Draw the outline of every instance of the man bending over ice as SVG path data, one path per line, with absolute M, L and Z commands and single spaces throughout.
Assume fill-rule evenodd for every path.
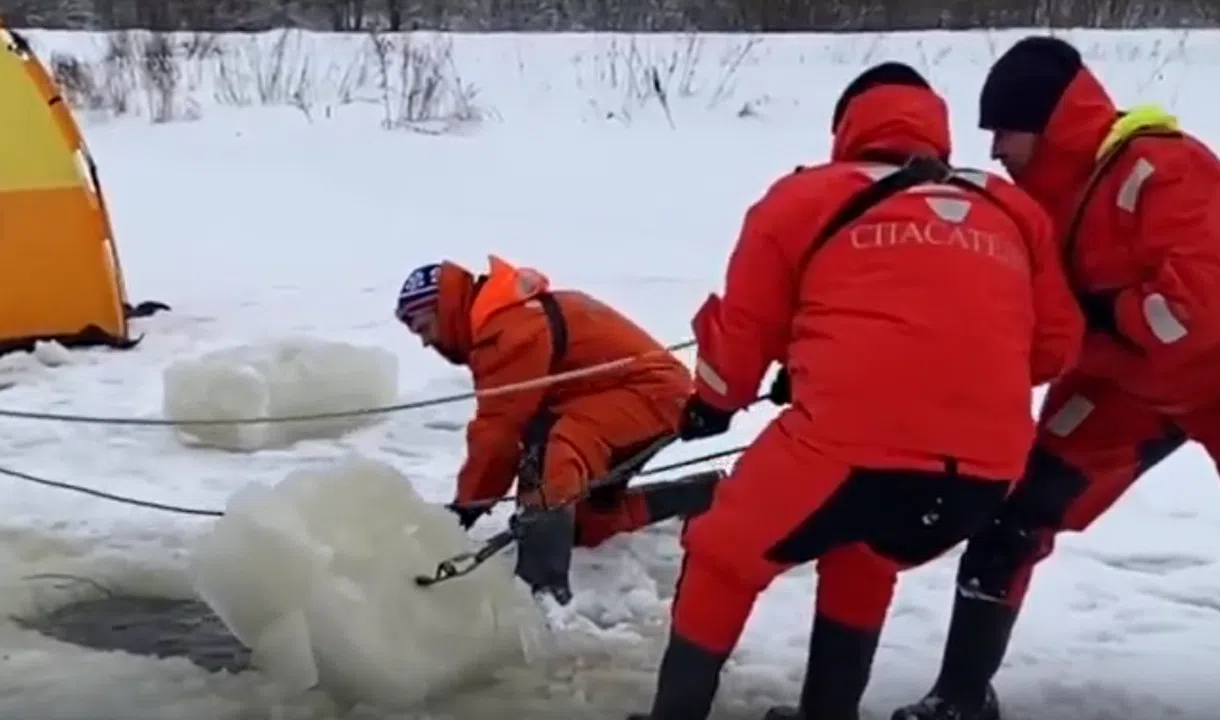
M 470 368 L 476 390 L 485 390 L 635 357 L 635 361 L 570 379 L 478 399 L 476 414 L 467 427 L 468 455 L 458 477 L 454 510 L 467 530 L 491 507 L 485 502 L 507 495 L 516 477 L 525 533 L 519 542 L 516 573 L 536 593 L 550 593 L 560 605 L 570 602 L 569 571 L 573 544 L 592 548 L 612 536 L 673 517 L 695 515 L 708 507 L 718 474 L 710 473 L 691 483 L 626 490 L 626 483 L 591 490 L 590 484 L 659 439 L 676 433 L 692 384 L 689 370 L 654 338 L 617 311 L 578 290 L 550 290 L 548 279 L 536 270 L 514 267 L 493 255 L 488 274 L 477 276 L 450 261 L 422 266 L 410 273 L 398 297 L 397 319 L 450 363 Z

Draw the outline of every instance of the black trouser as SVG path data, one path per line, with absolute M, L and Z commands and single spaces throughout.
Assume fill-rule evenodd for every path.
M 824 456 L 802 465 L 806 477 L 768 474 L 791 456 L 796 466 L 802 457 L 771 453 L 755 465 L 747 456 L 721 488 L 711 508 L 689 524 L 685 542 L 687 550 L 673 611 L 673 635 L 662 664 L 651 720 L 700 720 L 708 715 L 722 664 L 732 650 L 757 595 L 777 574 L 795 565 L 818 560 L 818 605 L 800 711 L 817 720 L 849 720 L 855 717 L 898 570 L 928 563 L 979 529 L 1002 504 L 1011 483 L 961 475 L 952 461 L 942 471 L 852 468 Z
M 1030 453 L 1023 478 L 992 521 L 971 537 L 959 563 L 953 612 L 940 671 L 930 696 L 937 701 L 931 705 L 967 713 L 981 712 L 988 701 L 989 685 L 1000 667 L 1035 567 L 1053 551 L 1056 535 L 1072 523 L 1081 524 L 1100 514 L 1116 496 L 1112 488 L 1100 487 L 1084 468 L 1077 467 L 1038 443 Z M 1154 437 L 1132 449 L 1130 473 L 1123 489 L 1186 443 L 1186 435 L 1169 425 L 1162 436 Z M 897 716 L 940 718 L 941 714 L 922 703 L 898 710 Z M 1092 494 L 1100 491 L 1101 503 Z
M 1011 483 L 959 474 L 953 466 L 941 471 L 853 468 L 841 484 L 820 507 L 814 508 L 806 520 L 777 541 L 765 555 L 770 562 L 795 565 L 817 559 L 838 546 L 858 542 L 866 545 L 879 555 L 907 568 L 922 565 L 942 554 L 983 527 L 1003 504 Z

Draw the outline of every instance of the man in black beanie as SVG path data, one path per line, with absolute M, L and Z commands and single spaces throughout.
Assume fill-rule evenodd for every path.
M 1059 262 L 1048 218 L 1030 197 L 999 176 L 948 168 L 950 147 L 948 107 L 915 70 L 894 62 L 868 69 L 849 84 L 833 111 L 831 161 L 781 177 L 748 211 L 726 273 L 724 296 L 711 295 L 691 322 L 698 345 L 694 396 L 687 402 L 680 437 L 689 441 L 726 432 L 735 413 L 753 402 L 767 368 L 777 362 L 790 370 L 785 408 L 756 438 L 721 485 L 707 513 L 689 522 L 681 537 L 685 554 L 672 608 L 672 623 L 651 710 L 634 720 L 705 720 L 710 713 L 722 668 L 736 646 L 759 593 L 784 571 L 816 560 L 819 579 L 805 675 L 797 707 L 771 709 L 767 720 L 856 720 L 899 571 L 926 563 L 978 530 L 995 514 L 1023 468 L 1033 434 L 1031 381 L 1046 382 L 1067 370 L 1077 354 L 1084 325 Z
M 993 523 L 970 540 L 959 565 L 958 587 L 941 670 L 930 694 L 920 703 L 895 711 L 892 720 L 997 720 L 1000 708 L 990 684 L 1001 663 L 1035 565 L 1051 553 L 1057 532 L 1085 530 L 1141 476 L 1190 439 L 1200 442 L 1215 461 L 1220 453 L 1220 162 L 1204 144 L 1177 129 L 1176 119 L 1152 105 L 1120 113 L 1074 47 L 1054 37 L 1029 37 L 1015 44 L 991 67 L 980 97 L 980 127 L 994 133 L 992 154 L 1053 217 L 1074 291 L 1089 324 L 1083 351 L 1075 370 L 1051 386 L 1040 414 L 1038 434 L 1022 481 Z

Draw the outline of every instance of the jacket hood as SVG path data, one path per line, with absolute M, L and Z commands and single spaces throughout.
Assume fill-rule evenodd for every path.
M 870 152 L 904 156 L 930 154 L 947 161 L 951 152 L 951 136 L 947 105 L 936 92 L 928 88 L 906 85 L 879 85 L 866 90 L 850 101 L 834 134 L 831 161 L 841 162 L 865 159 Z
M 443 263 L 439 274 L 437 314 L 438 322 L 438 338 L 434 349 L 453 364 L 464 365 L 468 363 L 474 340 L 492 315 L 505 308 L 527 301 L 549 290 L 549 279 L 536 270 L 516 267 L 496 256 L 489 256 L 489 273 L 476 277 L 463 267 L 451 262 Z
M 1061 233 L 1070 219 L 1076 203 L 1094 168 L 1099 151 L 1118 115 L 1118 109 L 1095 76 L 1088 69 L 1080 68 L 1057 102 L 1045 129 L 1040 135 L 1029 163 L 1019 175 L 1013 177 L 1014 182 L 1036 199 L 1052 215 Z
M 470 311 L 478 291 L 479 282 L 470 271 L 452 262 L 443 262 L 439 273 L 437 310 L 438 336 L 433 348 L 447 360 L 456 365 L 464 365 L 468 359 L 472 342 Z

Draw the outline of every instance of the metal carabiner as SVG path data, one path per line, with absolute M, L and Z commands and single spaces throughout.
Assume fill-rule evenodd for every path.
M 519 532 L 517 524 L 513 523 L 509 529 L 500 532 L 490 538 L 477 550 L 460 553 L 439 563 L 432 575 L 417 575 L 414 580 L 419 587 L 430 587 L 454 578 L 464 576 L 470 573 L 517 539 Z

